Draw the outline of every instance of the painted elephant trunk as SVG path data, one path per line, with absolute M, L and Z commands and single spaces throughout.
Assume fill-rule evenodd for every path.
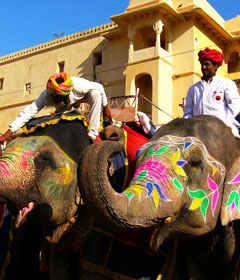
M 167 215 L 162 208 L 159 215 L 159 199 L 157 201 L 148 196 L 148 189 L 142 184 L 134 184 L 139 174 L 135 174 L 130 186 L 123 193 L 118 193 L 114 191 L 109 180 L 109 159 L 115 154 L 123 150 L 123 146 L 118 142 L 108 141 L 105 141 L 89 146 L 82 159 L 80 175 L 81 184 L 80 185 L 80 191 L 84 201 L 92 212 L 112 226 L 116 226 L 124 228 L 134 228 L 134 229 L 154 226 L 157 221 L 167 218 Z M 166 177 L 164 184 L 167 184 L 168 179 Z

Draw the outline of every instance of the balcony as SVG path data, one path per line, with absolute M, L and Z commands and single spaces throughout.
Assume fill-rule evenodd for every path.
M 129 57 L 129 63 L 135 63 L 148 60 L 159 59 L 159 58 L 163 60 L 164 60 L 170 64 L 172 64 L 171 54 L 167 51 L 162 48 L 159 48 L 158 53 L 158 55 L 156 51 L 156 47 L 148 47 L 150 48 L 145 48 L 140 50 L 134 51 L 133 52 L 131 57 Z

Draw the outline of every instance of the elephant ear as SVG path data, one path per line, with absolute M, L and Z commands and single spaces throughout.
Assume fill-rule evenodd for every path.
M 221 221 L 223 226 L 225 226 L 231 221 L 240 219 L 240 158 L 239 156 L 232 166 L 226 177 L 224 189 L 222 205 L 221 214 Z

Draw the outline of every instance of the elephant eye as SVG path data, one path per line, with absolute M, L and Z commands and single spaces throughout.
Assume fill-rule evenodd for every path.
M 52 169 L 56 169 L 56 163 L 55 163 L 53 158 L 51 154 L 47 152 L 45 152 L 43 153 L 38 155 L 34 158 L 34 162 L 36 167 L 39 168 L 43 169 L 47 167 L 51 167 Z
M 203 163 L 200 157 L 193 156 L 189 161 L 189 163 L 192 167 L 199 168 L 203 169 Z

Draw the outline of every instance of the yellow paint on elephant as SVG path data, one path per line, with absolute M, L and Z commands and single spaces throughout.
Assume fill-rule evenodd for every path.
M 158 207 L 160 197 L 156 189 L 154 188 L 153 187 L 152 195 L 154 202 L 155 206 Z
M 193 200 L 191 205 L 189 209 L 190 210 L 194 210 L 200 207 L 201 204 L 203 200 L 202 198 L 197 198 Z
M 218 169 L 214 166 L 213 168 L 213 172 L 212 176 L 213 176 L 217 173 Z
M 180 150 L 179 150 L 173 155 L 172 160 L 172 162 L 175 163 L 179 160 L 180 156 Z
M 58 173 L 60 177 L 61 175 L 64 177 L 60 178 L 63 180 L 63 183 L 66 187 L 67 185 L 68 187 L 73 179 L 72 173 L 70 167 L 68 163 L 67 163 L 65 167 L 57 169 L 56 172 L 57 173 Z
M 179 174 L 183 176 L 187 177 L 186 173 L 185 172 L 179 165 L 175 164 L 174 167 L 175 171 Z
M 139 195 L 141 195 L 141 194 L 143 190 L 143 186 L 137 185 L 130 185 L 132 186 L 128 188 L 123 192 L 127 192 L 132 191 Z
M 10 147 L 8 150 L 9 154 L 11 152 L 18 152 L 23 150 L 22 145 L 22 143 L 17 143 L 19 144 L 15 144 L 15 145 Z

